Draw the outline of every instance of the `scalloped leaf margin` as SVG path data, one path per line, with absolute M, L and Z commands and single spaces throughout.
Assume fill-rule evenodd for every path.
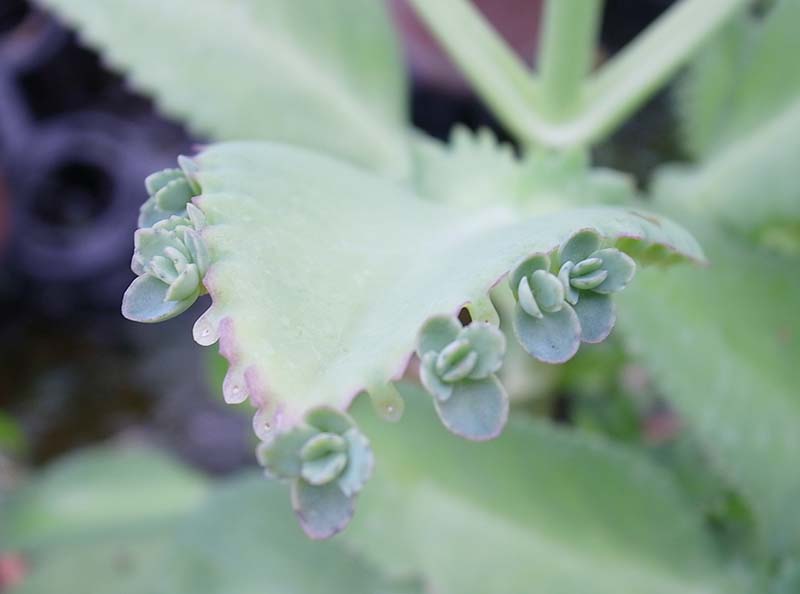
M 231 363 L 224 389 L 229 399 L 242 402 L 248 395 L 257 408 L 255 431 L 264 439 L 273 428 L 294 425 L 308 409 L 325 405 L 346 410 L 355 396 L 371 386 L 379 386 L 403 376 L 422 324 L 434 315 L 454 314 L 471 302 L 484 302 L 488 291 L 523 259 L 534 252 L 553 253 L 577 229 L 596 228 L 608 244 L 644 261 L 703 260 L 702 251 L 688 232 L 666 219 L 627 208 L 576 209 L 535 217 L 499 207 L 466 213 L 418 198 L 404 187 L 338 161 L 305 150 L 275 144 L 246 142 L 213 145 L 196 156 L 196 177 L 203 191 L 193 202 L 205 213 L 208 224 L 202 233 L 214 260 L 204 282 L 214 304 L 197 322 L 194 333 L 196 341 L 207 346 L 219 340 L 221 352 Z

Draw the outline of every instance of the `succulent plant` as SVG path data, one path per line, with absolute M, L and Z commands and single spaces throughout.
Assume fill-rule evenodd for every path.
M 505 335 L 496 327 L 486 322 L 473 322 L 464 328 L 455 317 L 437 316 L 428 320 L 420 331 L 416 353 L 420 359 L 420 378 L 423 385 L 433 397 L 437 413 L 447 428 L 458 435 L 476 440 L 484 440 L 497 436 L 505 425 L 508 414 L 508 395 L 494 374 L 501 368 L 506 346 Z
M 624 289 L 632 279 L 636 271 L 636 265 L 633 259 L 625 253 L 615 248 L 601 248 L 601 236 L 595 229 L 587 229 L 573 234 L 559 250 L 560 267 L 558 277 L 563 286 L 565 299 L 574 309 L 581 326 L 581 338 L 583 342 L 595 343 L 603 340 L 610 334 L 615 322 L 614 307 L 610 295 Z
M 189 158 L 179 157 L 178 161 L 181 168 L 170 168 L 153 173 L 145 179 L 145 186 L 150 198 L 141 206 L 138 224 L 140 228 L 151 227 L 160 221 L 167 219 L 175 215 L 186 216 L 187 205 L 193 197 L 199 194 L 200 189 L 193 177 L 194 166 Z
M 368 440 L 358 429 L 352 419 L 344 413 L 328 407 L 319 407 L 308 412 L 302 422 L 283 432 L 270 437 L 257 450 L 259 460 L 269 476 L 291 481 L 293 507 L 305 532 L 311 537 L 317 539 L 327 538 L 342 530 L 349 522 L 354 512 L 355 499 L 372 472 L 373 456 Z
M 514 331 L 524 349 L 535 358 L 548 363 L 562 363 L 568 360 L 577 352 L 581 341 L 595 343 L 604 340 L 612 330 L 616 317 L 610 294 L 624 289 L 634 276 L 637 267 L 632 258 L 618 249 L 611 247 L 601 249 L 602 237 L 596 229 L 583 229 L 572 234 L 560 247 L 557 254 L 558 267 L 554 268 L 553 258 L 547 253 L 536 253 L 523 260 L 510 275 L 509 284 L 517 303 L 514 315 Z
M 188 309 L 205 290 L 202 281 L 210 265 L 210 254 L 200 234 L 205 225 L 205 217 L 199 209 L 189 202 L 195 190 L 182 170 L 172 168 L 147 177 L 146 186 L 151 195 L 142 208 L 140 223 L 145 225 L 136 231 L 134 238 L 134 252 L 131 268 L 137 277 L 124 294 L 122 312 L 129 319 L 141 322 L 159 322 L 175 316 Z

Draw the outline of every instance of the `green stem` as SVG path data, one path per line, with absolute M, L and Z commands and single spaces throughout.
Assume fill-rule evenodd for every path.
M 702 43 L 737 11 L 746 4 L 749 0 L 684 0 L 672 8 L 592 77 L 587 85 L 587 109 L 573 125 L 574 142 L 584 144 L 601 139 L 657 92 L 692 55 L 701 47 Z
M 576 113 L 559 122 L 551 106 L 559 97 L 575 97 L 574 87 L 578 72 L 585 72 L 590 35 L 592 19 L 588 7 L 580 20 L 583 24 L 581 49 L 567 50 L 573 59 L 568 67 L 570 74 L 560 74 L 556 65 L 563 59 L 558 56 L 559 47 L 564 47 L 570 34 L 561 11 L 578 10 L 577 5 L 549 9 L 556 31 L 543 33 L 552 41 L 543 42 L 542 69 L 550 81 L 540 87 L 515 55 L 466 0 L 410 0 L 411 4 L 504 125 L 524 143 L 563 150 L 587 146 L 602 139 L 661 88 L 669 79 L 699 48 L 708 37 L 749 0 L 683 0 L 672 8 L 617 56 L 589 79 L 584 88 L 582 105 L 568 107 Z M 551 0 L 551 5 L 583 2 L 599 12 L 599 0 Z M 546 116 L 539 111 L 544 94 L 551 107 Z
M 466 77 L 506 127 L 523 139 L 532 140 L 530 130 L 537 127 L 539 118 L 531 109 L 536 97 L 536 86 L 527 68 L 502 39 L 487 23 L 471 4 L 465 0 L 409 0 L 418 15 L 436 37 Z
M 595 55 L 599 23 L 602 12 L 603 0 L 548 0 L 545 6 L 538 58 L 540 76 L 542 107 L 549 118 L 557 121 L 566 119 L 576 114 L 582 106 L 583 83 L 591 68 Z

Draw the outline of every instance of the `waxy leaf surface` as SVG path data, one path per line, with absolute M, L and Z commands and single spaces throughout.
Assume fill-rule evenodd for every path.
M 221 350 L 232 363 L 232 375 L 244 378 L 249 394 L 259 404 L 272 402 L 289 422 L 295 420 L 306 410 L 325 403 L 345 409 L 356 394 L 371 383 L 377 385 L 402 375 L 422 324 L 433 315 L 456 314 L 462 305 L 485 295 L 516 264 L 534 252 L 552 252 L 576 230 L 593 227 L 611 244 L 622 239 L 626 248 L 661 257 L 702 259 L 700 248 L 687 232 L 665 219 L 626 208 L 575 209 L 539 216 L 520 214 L 505 207 L 466 212 L 420 199 L 403 186 L 310 151 L 265 143 L 232 143 L 212 146 L 196 158 L 202 195 L 194 200 L 209 220 L 203 234 L 214 261 L 204 281 L 214 304 L 202 323 L 217 324 Z

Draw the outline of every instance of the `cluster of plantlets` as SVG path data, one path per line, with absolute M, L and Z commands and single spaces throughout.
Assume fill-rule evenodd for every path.
M 142 206 L 134 242 L 135 247 L 131 267 L 137 278 L 125 293 L 122 309 L 124 315 L 129 319 L 141 322 L 159 322 L 173 317 L 185 311 L 205 292 L 202 281 L 211 263 L 208 250 L 200 235 L 205 223 L 203 213 L 189 201 L 200 190 L 190 176 L 190 160 L 182 159 L 181 164 L 185 169 L 168 169 L 153 174 L 146 179 L 145 185 L 150 197 Z
M 586 229 L 573 234 L 559 249 L 555 259 L 547 254 L 534 254 L 516 267 L 510 276 L 509 284 L 517 302 L 517 308 L 514 315 L 514 330 L 524 349 L 532 356 L 546 363 L 564 363 L 577 353 L 580 342 L 599 343 L 609 336 L 616 318 L 610 295 L 620 291 L 632 280 L 636 269 L 635 261 L 624 252 L 612 247 L 600 249 L 602 238 L 594 229 Z
M 259 363 L 241 366 L 242 350 L 234 331 L 236 314 L 220 315 L 226 308 L 216 303 L 195 323 L 195 339 L 206 346 L 222 337 L 221 351 L 232 364 L 222 386 L 226 402 L 239 404 L 249 398 L 257 409 L 252 426 L 262 442 L 260 457 L 270 476 L 292 480 L 293 506 L 309 536 L 326 538 L 342 529 L 351 518 L 355 496 L 369 475 L 373 458 L 367 441 L 343 411 L 327 406 L 307 405 L 288 412 L 291 396 L 270 394 L 260 379 L 264 374 Z M 544 363 L 562 363 L 577 353 L 580 342 L 599 342 L 609 335 L 616 319 L 610 295 L 624 288 L 635 274 L 634 259 L 618 249 L 595 228 L 583 228 L 573 233 L 556 249 L 527 256 L 508 274 L 510 289 L 517 303 L 513 318 L 514 332 L 524 350 Z M 215 225 L 203 211 L 202 159 L 179 158 L 179 168 L 160 171 L 148 177 L 145 184 L 149 197 L 141 209 L 131 270 L 138 275 L 123 298 L 123 314 L 130 319 L 142 322 L 160 322 L 184 312 L 203 294 L 225 292 L 226 287 L 214 287 L 213 252 Z M 456 317 L 438 314 L 428 318 L 417 333 L 416 353 L 420 362 L 420 378 L 445 426 L 456 435 L 480 441 L 499 436 L 508 419 L 509 398 L 497 374 L 502 366 L 507 343 L 495 311 L 491 322 L 476 320 L 464 327 Z M 404 405 L 387 376 L 362 385 L 382 407 L 383 416 L 397 421 Z M 492 308 L 489 297 L 483 297 L 484 308 Z
M 404 405 L 393 383 L 403 375 L 416 342 L 421 378 L 446 428 L 473 441 L 498 437 L 509 418 L 509 399 L 498 377 L 507 344 L 487 291 L 505 275 L 515 302 L 513 332 L 525 351 L 542 362 L 563 363 L 575 355 L 581 342 L 599 342 L 609 335 L 616 319 L 610 295 L 624 288 L 636 272 L 634 261 L 619 246 L 693 258 L 703 257 L 690 236 L 667 221 L 627 209 L 567 210 L 551 218 L 530 215 L 517 207 L 493 214 L 482 205 L 465 210 L 456 204 L 432 204 L 395 183 L 397 172 L 407 166 L 401 159 L 379 165 L 387 173 L 379 176 L 298 149 L 257 143 L 211 145 L 193 158 L 180 157 L 179 168 L 154 173 L 145 182 L 149 197 L 141 209 L 132 267 L 137 276 L 123 298 L 123 312 L 130 320 L 159 322 L 187 310 L 201 294 L 210 293 L 213 304 L 195 325 L 194 338 L 205 346 L 217 341 L 230 366 L 222 387 L 226 403 L 250 401 L 256 408 L 252 427 L 263 442 L 261 458 L 272 476 L 293 481 L 294 506 L 304 528 L 313 537 L 328 537 L 344 527 L 351 516 L 354 498 L 367 476 L 363 460 L 371 457 L 366 439 L 350 440 L 335 432 L 329 435 L 312 420 L 339 411 L 341 424 L 355 395 L 366 390 L 372 397 L 381 416 L 398 421 Z M 332 270 L 359 270 L 373 291 L 363 304 L 333 284 L 321 294 L 340 305 L 308 316 L 303 308 L 315 309 L 307 282 L 326 278 Z M 420 301 L 430 290 L 422 260 L 408 240 L 416 237 L 429 252 L 429 263 L 446 268 L 449 257 L 467 257 L 473 270 L 432 300 Z M 534 154 L 518 164 L 512 157 L 504 166 L 505 175 L 526 180 L 554 157 Z M 387 324 L 391 309 L 378 307 L 382 294 L 395 293 L 404 310 L 394 334 Z M 606 188 L 580 167 L 574 174 L 551 182 L 557 191 L 565 190 L 582 174 L 581 188 Z M 448 313 L 461 303 L 485 311 L 466 327 Z M 399 263 L 412 269 L 411 282 L 388 272 Z M 441 240 L 449 234 L 471 238 L 463 245 L 449 245 Z M 331 242 L 332 248 L 324 258 L 314 245 L 315 240 Z M 374 238 L 363 245 L 348 247 L 352 235 Z M 307 445 L 305 438 L 314 427 L 326 434 Z M 358 195 L 382 195 L 366 209 Z M 527 190 L 506 200 L 531 200 Z M 431 169 L 427 177 L 452 174 Z M 290 307 L 298 309 L 295 317 L 285 318 Z

